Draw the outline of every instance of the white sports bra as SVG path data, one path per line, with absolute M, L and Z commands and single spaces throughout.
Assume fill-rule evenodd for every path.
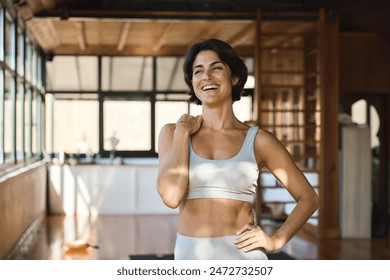
M 254 151 L 254 141 L 257 135 L 258 127 L 253 125 L 248 131 L 243 144 L 239 153 L 231 158 L 224 160 L 212 160 L 203 158 L 199 156 L 194 152 L 191 139 L 190 140 L 189 175 L 189 189 L 187 199 L 214 198 L 220 198 L 237 200 L 254 203 L 259 173 Z

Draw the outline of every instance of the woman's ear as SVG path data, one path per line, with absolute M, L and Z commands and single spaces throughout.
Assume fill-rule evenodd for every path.
M 236 86 L 237 85 L 239 80 L 238 77 L 234 76 L 232 80 L 233 87 L 234 86 Z

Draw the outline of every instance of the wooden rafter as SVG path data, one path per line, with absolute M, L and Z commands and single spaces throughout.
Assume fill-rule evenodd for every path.
M 155 45 L 152 50 L 154 51 L 152 52 L 158 52 L 164 44 L 165 44 L 167 35 L 170 31 L 172 29 L 173 23 L 174 22 L 171 22 L 167 23 L 160 37 L 159 41 Z
M 34 15 L 44 10 L 45 9 L 44 5 L 43 5 L 41 0 L 27 0 L 27 3 L 29 7 Z
M 63 0 L 59 1 L 60 0 L 55 1 L 57 0 L 41 0 L 41 3 L 45 10 L 49 10 L 55 8 L 59 3 L 63 2 Z
M 120 51 L 122 51 L 124 48 L 126 44 L 128 38 L 129 32 L 131 28 L 131 22 L 127 21 L 122 24 L 122 28 L 120 34 L 117 46 L 117 50 Z
M 79 47 L 81 50 L 85 50 L 87 47 L 86 39 L 85 34 L 85 23 L 82 21 L 74 23 L 76 24 L 76 29 L 77 39 Z
M 60 46 L 60 40 L 56 30 L 51 20 L 49 19 L 43 19 L 37 20 L 34 18 L 27 22 L 27 27 L 33 32 L 35 37 L 39 43 L 42 48 L 46 51 L 51 51 L 57 47 Z
M 245 26 L 243 30 L 230 40 L 230 44 L 234 47 L 236 47 L 246 41 L 250 40 L 249 37 L 253 38 L 255 30 L 255 26 L 251 23 L 247 25 L 249 26 Z
M 207 22 L 204 27 L 200 31 L 194 38 L 193 41 L 195 42 L 199 40 L 207 38 L 214 38 L 220 28 L 220 25 L 214 22 Z

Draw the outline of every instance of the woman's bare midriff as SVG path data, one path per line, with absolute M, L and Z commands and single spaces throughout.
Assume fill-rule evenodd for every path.
M 234 235 L 243 225 L 254 222 L 252 207 L 251 203 L 241 201 L 226 199 L 193 199 L 182 202 L 180 209 L 179 233 L 186 236 L 197 237 L 212 237 L 230 235 Z

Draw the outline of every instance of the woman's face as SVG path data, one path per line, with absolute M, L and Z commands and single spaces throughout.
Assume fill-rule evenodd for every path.
M 232 76 L 229 67 L 220 60 L 217 54 L 214 51 L 206 50 L 198 53 L 198 54 L 193 64 L 192 79 L 192 84 L 196 95 L 203 105 L 208 104 L 214 104 L 217 102 L 224 102 L 228 101 L 232 104 Z

